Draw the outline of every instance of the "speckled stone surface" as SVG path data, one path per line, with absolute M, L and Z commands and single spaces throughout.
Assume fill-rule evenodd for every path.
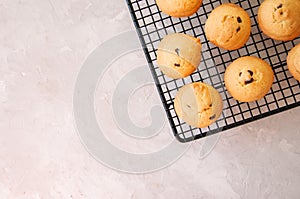
M 72 99 L 76 77 L 84 61 L 95 48 L 108 39 L 124 31 L 133 30 L 131 19 L 124 1 L 68 0 L 1 0 L 0 5 L 0 158 L 0 198 L 7 199 L 99 198 L 210 198 L 300 198 L 300 168 L 300 109 L 298 108 L 224 132 L 220 135 L 219 140 L 209 154 L 201 159 L 200 152 L 206 138 L 192 143 L 189 149 L 180 159 L 170 166 L 153 173 L 139 175 L 127 174 L 107 168 L 94 159 L 86 150 L 77 134 L 73 116 Z M 104 122 L 108 137 L 115 145 L 128 151 L 152 152 L 172 139 L 166 124 L 164 134 L 150 140 L 137 140 L 124 136 L 113 136 L 119 131 L 109 115 Z M 142 126 L 151 123 L 149 108 L 142 104 L 160 104 L 154 85 L 148 85 L 134 94 L 128 107 L 131 119 L 138 125 Z M 96 112 L 99 120 L 103 119 L 97 107 L 103 105 L 109 107 L 113 87 L 115 82 L 126 73 L 127 69 L 118 70 L 113 67 L 126 67 L 123 61 L 117 61 L 106 76 L 112 83 L 102 83 L 96 93 Z M 141 51 L 123 58 L 132 64 L 128 68 L 146 63 Z

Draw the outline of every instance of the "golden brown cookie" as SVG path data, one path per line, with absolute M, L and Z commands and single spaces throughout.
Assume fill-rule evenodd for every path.
M 169 77 L 175 79 L 179 78 L 183 78 L 189 75 L 195 71 L 199 65 L 201 60 L 201 52 L 202 46 L 199 38 L 195 38 L 191 36 L 185 34 L 179 33 L 174 33 L 166 36 L 160 43 L 158 47 L 157 54 L 157 62 L 159 67 L 164 74 Z
M 286 41 L 294 39 L 300 35 L 300 0 L 265 0 L 260 6 L 258 12 L 258 21 L 260 29 L 268 36 L 276 40 Z
M 240 7 L 234 4 L 230 3 L 226 3 L 214 9 L 209 16 L 206 22 L 205 27 L 205 32 L 207 39 L 215 45 L 221 48 L 228 50 L 235 50 L 241 48 L 248 40 L 250 36 L 251 30 L 251 25 L 250 18 L 246 11 Z
M 179 118 L 180 118 L 188 124 L 194 127 L 203 128 L 208 126 L 215 122 L 220 116 L 222 112 L 223 104 L 222 98 L 216 89 L 209 85 L 201 82 L 197 82 L 186 85 L 179 89 L 178 93 L 177 93 L 175 98 L 174 103 L 175 110 Z
M 185 17 L 190 16 L 197 12 L 201 5 L 202 4 L 202 0 L 156 0 L 156 2 L 160 10 L 165 13 L 171 16 L 176 17 Z
M 272 69 L 270 65 L 266 62 L 256 57 L 245 56 L 247 57 L 242 57 L 236 60 L 230 64 L 227 68 L 225 72 L 224 81 L 225 79 L 225 85 L 230 94 L 237 100 L 243 102 L 249 102 L 261 99 L 266 95 L 272 86 L 274 79 L 274 74 Z
M 290 72 L 293 76 L 293 77 L 299 81 L 300 81 L 300 44 L 298 44 L 290 51 L 287 58 L 287 62 L 288 68 Z

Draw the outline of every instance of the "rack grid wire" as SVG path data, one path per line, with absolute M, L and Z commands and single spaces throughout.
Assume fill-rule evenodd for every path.
M 299 106 L 300 104 L 300 84 L 292 76 L 288 70 L 286 62 L 286 56 L 290 49 L 300 42 L 300 37 L 288 42 L 274 41 L 263 34 L 258 27 L 257 18 L 257 12 L 260 5 L 263 0 L 230 0 L 226 1 L 216 0 L 204 0 L 202 5 L 198 12 L 189 17 L 178 18 L 174 18 L 160 12 L 154 0 L 126 0 L 130 12 L 140 40 L 153 77 L 170 124 L 172 130 L 176 138 L 181 142 L 187 142 L 220 132 L 229 129 Z M 269 93 L 262 99 L 258 101 L 247 103 L 241 103 L 232 98 L 225 88 L 223 78 L 226 67 L 233 61 L 241 56 L 255 56 L 261 58 L 269 63 L 272 67 L 275 75 L 275 79 L 272 87 Z M 184 85 L 190 83 L 199 81 L 208 83 L 218 90 L 222 97 L 224 105 L 223 112 L 220 118 L 213 124 L 205 128 L 194 128 L 188 125 L 178 118 L 174 110 L 173 101 L 178 89 Z M 212 10 L 218 6 L 228 2 L 234 3 L 246 10 L 250 17 L 251 21 L 251 36 L 245 46 L 237 50 L 231 51 L 223 50 L 213 45 L 206 39 L 204 31 L 204 26 L 207 19 Z M 186 78 L 174 80 L 165 76 L 159 69 L 156 63 L 156 50 L 159 43 L 166 35 L 174 32 L 181 33 L 185 33 L 201 39 L 202 47 L 202 57 L 201 64 L 195 72 Z

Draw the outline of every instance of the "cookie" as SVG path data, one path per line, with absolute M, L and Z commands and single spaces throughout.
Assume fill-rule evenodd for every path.
M 156 0 L 156 2 L 160 10 L 166 14 L 167 14 L 173 17 L 185 17 L 190 16 L 197 12 L 200 7 L 202 3 L 202 0 Z
M 199 65 L 201 60 L 201 52 L 202 46 L 199 38 L 195 38 L 191 36 L 185 34 L 179 33 L 174 33 L 166 36 L 160 43 L 157 50 L 157 63 L 161 71 L 167 76 L 174 79 L 183 78 L 189 75 L 195 71 Z
M 288 68 L 290 72 L 293 76 L 293 77 L 299 81 L 300 81 L 300 44 L 298 44 L 288 53 L 287 62 Z
M 232 96 L 232 97 L 241 102 L 249 102 L 261 99 L 266 95 L 271 88 L 274 80 L 274 74 L 272 69 L 270 65 L 266 62 L 259 58 L 247 56 L 239 58 L 230 64 L 226 69 L 224 77 L 226 87 L 228 91 Z
M 215 122 L 220 116 L 222 112 L 223 104 L 222 98 L 216 89 L 209 85 L 201 82 L 197 82 L 186 85 L 179 89 L 178 93 L 177 93 L 175 98 L 174 103 L 175 110 L 179 118 L 180 118 L 188 124 L 194 127 L 203 128 L 208 126 Z
M 251 25 L 250 18 L 246 11 L 240 7 L 234 4 L 230 3 L 226 3 L 219 6 L 212 11 L 207 20 L 205 26 L 205 32 L 207 39 L 215 45 L 221 48 L 228 50 L 235 50 L 240 48 L 245 45 L 248 40 L 250 36 L 251 30 Z
M 294 39 L 300 35 L 300 0 L 265 0 L 260 6 L 258 12 L 258 21 L 260 29 L 268 36 L 273 39 L 283 41 L 288 41 Z

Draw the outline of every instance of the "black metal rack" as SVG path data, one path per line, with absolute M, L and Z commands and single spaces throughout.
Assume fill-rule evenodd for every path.
M 170 124 L 174 134 L 180 142 L 186 142 L 194 140 L 235 127 L 296 107 L 300 105 L 300 83 L 295 80 L 288 71 L 286 64 L 286 58 L 288 51 L 298 43 L 300 43 L 300 38 L 287 42 L 274 41 L 263 34 L 258 27 L 257 18 L 257 13 L 259 6 L 263 0 L 235 0 L 224 1 L 218 0 L 203 0 L 203 4 L 196 14 L 190 17 L 178 18 L 174 18 L 166 15 L 159 10 L 154 0 L 126 0 L 135 26 L 138 34 L 147 60 L 168 118 Z M 239 57 L 248 55 L 260 57 L 269 63 L 273 68 L 275 75 L 275 80 L 269 93 L 262 99 L 258 101 L 249 103 L 241 103 L 232 98 L 225 88 L 223 78 L 226 67 L 233 61 Z M 213 124 L 206 128 L 199 129 L 191 127 L 178 118 L 173 107 L 173 102 L 175 95 L 179 88 L 186 84 L 201 81 L 210 84 L 219 91 L 222 97 L 224 105 L 222 116 Z M 222 50 L 207 41 L 204 32 L 204 26 L 207 18 L 211 11 L 218 6 L 227 2 L 234 3 L 244 8 L 250 16 L 252 25 L 251 35 L 249 40 L 245 46 L 238 50 L 232 51 Z M 198 69 L 191 75 L 183 79 L 174 80 L 164 76 L 156 65 L 156 49 L 161 39 L 166 35 L 175 32 L 180 32 L 192 35 L 201 39 L 202 47 L 202 60 Z

